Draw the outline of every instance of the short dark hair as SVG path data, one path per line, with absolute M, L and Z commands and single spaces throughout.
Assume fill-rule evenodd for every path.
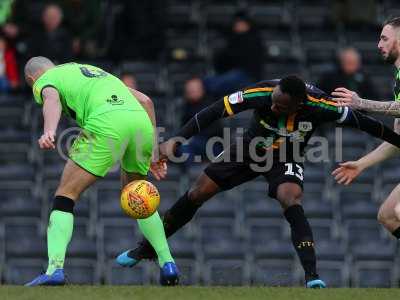
M 291 97 L 294 102 L 299 103 L 303 102 L 306 99 L 307 95 L 306 90 L 306 86 L 303 80 L 297 76 L 295 75 L 291 75 L 281 79 L 279 82 L 279 85 L 282 92 L 287 94 Z
M 398 28 L 400 27 L 400 17 L 391 17 L 387 19 L 383 24 L 383 26 L 390 25 L 393 27 Z

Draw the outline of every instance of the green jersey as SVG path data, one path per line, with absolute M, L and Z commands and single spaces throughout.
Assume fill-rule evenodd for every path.
M 80 127 L 85 128 L 85 123 L 91 118 L 100 114 L 116 110 L 123 110 L 144 111 L 144 109 L 124 84 L 116 77 L 99 68 L 89 65 L 74 63 L 67 63 L 48 70 L 37 79 L 33 86 L 33 93 L 36 102 L 41 105 L 43 104 L 42 92 L 45 87 L 54 87 L 58 92 L 62 106 L 62 110 L 65 115 L 75 119 L 77 123 Z
M 395 79 L 394 92 L 394 97 L 395 101 L 400 101 L 400 69 L 398 70 L 397 70 Z

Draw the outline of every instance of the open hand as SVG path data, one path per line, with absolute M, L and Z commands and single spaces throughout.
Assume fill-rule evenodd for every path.
M 357 93 L 355 92 L 342 87 L 338 88 L 337 87 L 333 93 L 332 91 L 333 100 L 337 101 L 337 106 L 346 106 L 357 109 L 360 105 L 361 99 Z
M 156 180 L 159 180 L 164 179 L 167 174 L 167 165 L 166 160 L 159 160 L 161 161 L 153 162 L 152 162 L 150 166 L 150 170 Z
M 42 135 L 38 141 L 40 149 L 55 149 L 55 132 L 53 131 L 47 131 Z
M 335 180 L 340 184 L 349 185 L 362 171 L 362 169 L 356 161 L 351 161 L 339 164 L 340 166 L 332 172 L 332 175 L 335 176 Z

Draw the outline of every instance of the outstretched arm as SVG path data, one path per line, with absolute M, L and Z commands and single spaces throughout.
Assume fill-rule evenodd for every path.
M 55 138 L 56 132 L 61 115 L 62 110 L 62 106 L 60 100 L 58 92 L 55 88 L 47 87 L 42 90 L 43 106 L 44 130 L 43 134 L 38 141 L 39 145 L 41 149 L 55 149 Z
M 393 116 L 400 117 L 400 102 L 396 101 L 375 101 L 361 98 L 358 94 L 345 88 L 337 88 L 332 94 L 333 98 L 337 103 L 338 106 L 348 106 L 352 108 L 372 112 L 384 114 Z

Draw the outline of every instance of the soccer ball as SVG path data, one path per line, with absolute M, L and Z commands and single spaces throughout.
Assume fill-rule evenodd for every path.
M 159 205 L 160 201 L 160 196 L 158 191 L 156 187 L 151 183 L 145 180 L 135 180 L 124 187 L 121 194 L 121 206 L 124 212 L 129 216 L 135 219 L 144 219 L 149 217 L 155 212 Z

